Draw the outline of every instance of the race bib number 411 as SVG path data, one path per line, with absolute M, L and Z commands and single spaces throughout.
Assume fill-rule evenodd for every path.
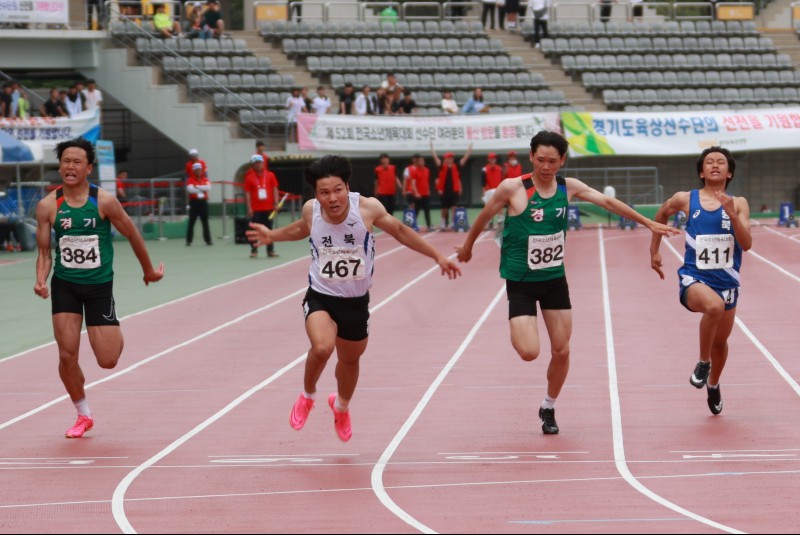
M 359 246 L 357 247 L 328 247 L 320 249 L 319 257 L 320 275 L 325 279 L 336 281 L 342 281 L 359 280 L 363 279 L 367 276 L 366 269 L 366 256 L 363 248 Z
M 60 260 L 63 267 L 76 269 L 93 269 L 101 267 L 101 262 L 99 244 L 99 238 L 96 234 L 87 236 L 62 236 L 59 241 Z
M 714 235 L 697 235 L 695 239 L 696 247 L 696 264 L 698 268 L 703 270 L 732 268 L 733 264 L 734 235 L 728 234 L 716 234 Z
M 563 264 L 565 244 L 565 239 L 564 232 L 563 231 L 550 235 L 535 235 L 529 236 L 528 251 L 528 269 L 535 270 L 559 266 Z

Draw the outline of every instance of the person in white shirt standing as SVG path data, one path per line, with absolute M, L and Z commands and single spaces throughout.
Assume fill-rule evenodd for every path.
M 331 103 L 330 98 L 325 95 L 325 89 L 323 86 L 319 86 L 317 90 L 317 97 L 314 98 L 312 104 L 313 111 L 319 116 L 327 114 L 332 104 Z
M 297 142 L 297 118 L 300 113 L 307 112 L 304 99 L 300 95 L 300 88 L 292 88 L 291 96 L 287 99 L 286 106 L 288 113 L 287 119 L 288 129 L 288 138 L 289 142 Z
M 364 85 L 361 92 L 356 99 L 355 104 L 355 109 L 356 115 L 377 115 L 378 105 L 377 97 L 371 93 L 371 87 L 368 85 Z
M 549 12 L 551 5 L 551 0 L 530 0 L 530 7 L 533 17 L 534 36 L 533 41 L 536 48 L 540 47 L 541 38 L 549 38 L 548 30 Z M 540 38 L 540 31 L 542 35 Z
M 397 219 L 391 216 L 379 201 L 350 191 L 352 168 L 349 160 L 341 156 L 327 155 L 310 165 L 306 171 L 306 182 L 314 189 L 315 197 L 304 204 L 301 218 L 290 225 L 275 230 L 253 223 L 247 233 L 248 237 L 256 246 L 281 241 L 295 241 L 310 238 L 311 260 L 308 279 L 309 287 L 303 302 L 306 331 L 311 344 L 306 360 L 303 391 L 293 406 L 289 419 L 291 427 L 297 431 L 303 428 L 314 405 L 318 380 L 335 349 L 337 354 L 336 377 L 339 389 L 328 397 L 328 404 L 333 412 L 335 432 L 342 441 L 350 440 L 352 433 L 349 404 L 355 391 L 359 375 L 359 361 L 367 346 L 369 321 L 369 290 L 371 286 L 375 253 L 374 226 L 379 228 L 407 247 L 433 259 L 451 280 L 460 275 L 458 266 Z
M 87 88 L 82 91 L 84 97 L 87 111 L 91 111 L 100 107 L 103 100 L 102 94 L 100 90 L 96 88 L 96 81 L 92 79 L 87 81 Z

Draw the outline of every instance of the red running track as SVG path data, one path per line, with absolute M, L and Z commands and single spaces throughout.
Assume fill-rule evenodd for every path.
M 377 261 L 370 340 L 353 406 L 354 439 L 344 445 L 336 439 L 325 397 L 335 388 L 331 366 L 322 377 L 318 402 L 304 431 L 294 432 L 287 424 L 288 411 L 302 384 L 302 356 L 307 347 L 299 306 L 305 278 L 306 262 L 299 262 L 125 320 L 126 365 L 145 363 L 88 391 L 98 424 L 85 440 L 60 439 L 73 407 L 64 400 L 12 424 L 14 418 L 63 395 L 55 373 L 52 346 L 0 364 L 2 392 L 8 393 L 0 410 L 1 532 L 189 532 L 610 532 L 796 532 L 800 522 L 797 508 L 798 392 L 789 382 L 800 376 L 793 330 L 797 321 L 779 308 L 800 298 L 800 246 L 785 229 L 755 228 L 754 255 L 746 254 L 738 315 L 761 349 L 737 326 L 731 338 L 731 352 L 723 380 L 724 413 L 714 418 L 707 409 L 704 394 L 687 384 L 696 357 L 697 317 L 678 305 L 675 271 L 680 262 L 664 244 L 662 251 L 670 276 L 663 282 L 649 269 L 648 232 L 604 231 L 603 247 L 597 229 L 570 233 L 567 265 L 574 308 L 571 375 L 557 405 L 560 436 L 542 436 L 536 410 L 544 394 L 549 348 L 545 341 L 539 360 L 525 364 L 514 353 L 509 343 L 506 304 L 497 273 L 498 248 L 488 240 L 479 243 L 462 281 L 442 280 L 427 258 L 401 250 Z M 464 235 L 431 236 L 441 250 L 450 250 Z M 88 381 L 110 376 L 83 357 Z M 785 369 L 788 382 L 767 359 L 764 351 Z M 394 246 L 386 239 L 378 253 Z M 607 294 L 610 324 L 603 310 Z M 682 252 L 681 239 L 670 240 Z

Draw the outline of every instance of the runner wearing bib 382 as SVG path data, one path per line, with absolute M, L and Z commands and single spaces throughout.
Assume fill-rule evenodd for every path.
M 35 293 L 44 299 L 51 296 L 53 328 L 59 351 L 59 375 L 78 412 L 78 420 L 66 433 L 67 438 L 78 438 L 93 427 L 93 420 L 85 397 L 84 376 L 78 363 L 81 329 L 85 317 L 89 340 L 99 365 L 108 369 L 115 367 L 121 355 L 123 342 L 113 296 L 113 254 L 111 224 L 129 241 L 143 269 L 145 285 L 160 280 L 163 275 L 163 264 L 158 271 L 154 270 L 142 238 L 114 195 L 90 184 L 87 179 L 92 169 L 95 157 L 94 147 L 82 137 L 57 144 L 56 151 L 63 184 L 40 201 L 36 206 L 38 256 L 36 266 Z M 53 244 L 56 248 L 55 265 L 50 290 L 46 282 L 53 264 L 51 248 Z M 55 233 L 56 243 L 51 244 L 51 228 Z
M 574 197 L 593 203 L 619 215 L 635 220 L 658 234 L 679 233 L 680 231 L 649 220 L 618 200 L 606 196 L 576 179 L 557 176 L 558 171 L 565 164 L 568 142 L 555 132 L 541 131 L 531 139 L 530 158 L 533 165 L 533 175 L 507 179 L 501 182 L 478 216 L 458 254 L 459 261 L 467 262 L 471 259 L 473 245 L 488 222 L 502 210 L 506 210 L 499 275 L 505 279 L 509 304 L 509 320 L 512 345 L 523 360 L 531 361 L 539 357 L 540 347 L 537 320 L 538 301 L 551 343 L 552 353 L 547 375 L 548 381 L 547 394 L 539 410 L 544 434 L 557 434 L 559 429 L 555 419 L 554 403 L 565 382 L 569 367 L 569 342 L 572 330 L 571 302 L 564 266 L 566 243 L 568 201 Z
M 736 163 L 731 153 L 722 147 L 711 147 L 703 151 L 696 164 L 696 170 L 703 185 L 702 189 L 678 192 L 663 204 L 656 215 L 656 221 L 666 223 L 671 216 L 682 210 L 687 216 L 684 264 L 678 269 L 680 302 L 690 311 L 701 313 L 700 330 L 699 359 L 690 378 L 690 384 L 697 388 L 707 387 L 707 403 L 713 415 L 720 414 L 723 406 L 719 384 L 720 377 L 728 356 L 728 340 L 734 324 L 740 284 L 739 272 L 743 253 L 751 247 L 752 241 L 749 225 L 749 206 L 746 198 L 729 196 L 725 190 L 733 177 Z M 660 252 L 660 237 L 654 236 L 651 246 L 651 267 L 664 279 Z

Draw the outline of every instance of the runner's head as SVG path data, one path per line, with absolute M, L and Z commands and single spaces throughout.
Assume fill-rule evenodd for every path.
M 729 150 L 718 146 L 713 146 L 704 150 L 701 154 L 696 163 L 697 171 L 701 181 L 705 182 L 706 177 L 715 177 L 726 176 L 727 178 L 725 185 L 727 187 L 733 177 L 736 165 L 735 159 Z
M 350 191 L 349 183 L 352 175 L 352 167 L 349 159 L 338 155 L 327 155 L 312 163 L 306 170 L 305 175 L 306 181 L 313 189 L 317 200 L 324 211 L 333 218 L 341 217 L 349 209 L 348 202 L 348 195 Z
M 566 162 L 567 152 L 569 145 L 566 139 L 559 134 L 551 131 L 543 130 L 536 134 L 531 140 L 530 148 L 531 146 L 530 158 L 533 165 L 534 173 L 540 179 L 547 180 L 552 179 Z
M 388 166 L 390 161 L 390 156 L 386 153 L 381 153 L 379 157 L 380 164 L 383 166 Z
M 59 172 L 65 184 L 70 185 L 75 185 L 86 179 L 92 170 L 95 159 L 95 150 L 93 145 L 83 137 L 79 137 L 74 139 L 65 141 L 57 144 L 55 150 L 59 163 Z

